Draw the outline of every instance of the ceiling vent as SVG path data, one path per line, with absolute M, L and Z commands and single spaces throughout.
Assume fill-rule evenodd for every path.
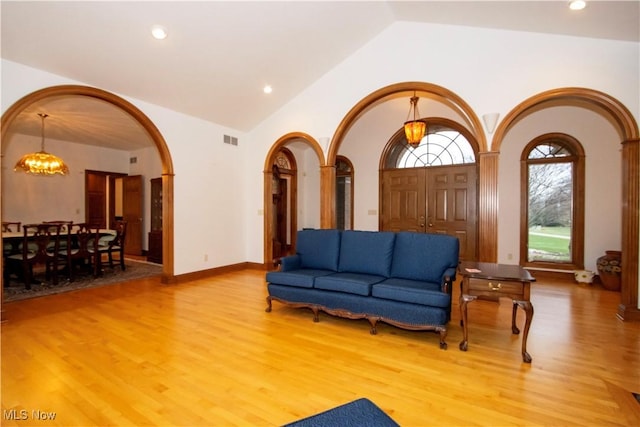
M 224 135 L 223 138 L 223 142 L 226 144 L 228 144 L 236 146 L 238 145 L 238 139 L 235 137 L 227 135 Z

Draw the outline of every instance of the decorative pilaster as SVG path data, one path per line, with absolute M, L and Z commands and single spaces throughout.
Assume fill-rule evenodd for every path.
M 497 262 L 498 219 L 498 168 L 499 152 L 478 152 L 479 167 L 479 172 L 478 231 L 478 260 L 482 262 Z
M 320 225 L 322 229 L 336 228 L 335 203 L 336 170 L 334 165 L 324 165 L 320 167 L 320 184 L 321 210 Z
M 639 262 L 638 257 L 640 240 L 640 139 L 633 139 L 622 142 L 622 196 L 623 200 L 622 213 L 622 261 L 621 284 L 621 302 L 618 308 L 617 316 L 624 321 L 631 320 L 640 321 L 640 310 L 638 306 L 639 278 Z

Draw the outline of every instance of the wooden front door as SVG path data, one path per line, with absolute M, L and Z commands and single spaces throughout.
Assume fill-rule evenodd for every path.
M 381 171 L 382 197 L 380 220 L 381 224 L 380 229 L 386 231 L 406 231 L 425 232 L 426 218 L 426 195 L 425 188 L 426 168 L 410 168 L 406 169 L 385 170 Z
M 427 232 L 446 234 L 458 237 L 460 244 L 460 258 L 464 260 L 477 260 L 477 174 L 476 164 L 467 165 L 424 168 L 428 171 L 427 186 L 428 197 L 427 212 Z
M 385 170 L 381 171 L 381 200 L 380 231 L 409 231 L 446 234 L 458 237 L 460 244 L 460 258 L 466 260 L 477 260 L 477 173 L 476 164 L 471 165 L 447 166 Z
M 134 255 L 142 255 L 142 250 L 143 230 L 142 226 L 143 198 L 143 180 L 141 175 L 123 177 L 123 218 L 127 223 L 127 229 L 125 241 L 125 254 Z

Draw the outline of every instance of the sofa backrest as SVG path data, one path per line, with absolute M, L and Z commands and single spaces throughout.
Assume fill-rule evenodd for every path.
M 359 231 L 348 230 L 342 232 L 340 251 L 339 265 L 338 270 L 344 272 L 362 273 L 390 277 L 391 265 L 395 237 L 395 233 L 389 232 Z
M 332 229 L 305 229 L 297 232 L 296 252 L 300 257 L 301 268 L 319 269 L 337 271 L 338 269 L 338 263 L 340 246 L 341 234 L 340 230 Z
M 396 235 L 391 272 L 392 277 L 425 281 L 440 283 L 445 269 L 457 267 L 459 259 L 459 240 L 455 237 L 442 234 L 429 234 L 410 232 L 398 232 Z

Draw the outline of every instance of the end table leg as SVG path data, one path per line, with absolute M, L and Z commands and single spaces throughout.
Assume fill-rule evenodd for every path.
M 467 295 L 465 294 L 461 294 L 460 299 L 460 304 L 461 320 L 463 332 L 463 340 L 460 342 L 459 347 L 461 351 L 467 351 L 468 347 L 468 332 L 467 309 L 467 304 L 471 301 L 475 300 L 477 297 Z
M 518 334 L 521 332 L 520 331 L 516 324 L 516 319 L 518 303 L 517 301 L 513 301 L 512 316 L 512 333 L 514 334 Z
M 531 363 L 532 359 L 527 351 L 526 347 L 528 335 L 532 319 L 534 313 L 533 306 L 530 301 L 517 301 L 517 305 L 521 307 L 526 313 L 526 318 L 522 340 L 522 352 L 523 362 L 527 363 Z

